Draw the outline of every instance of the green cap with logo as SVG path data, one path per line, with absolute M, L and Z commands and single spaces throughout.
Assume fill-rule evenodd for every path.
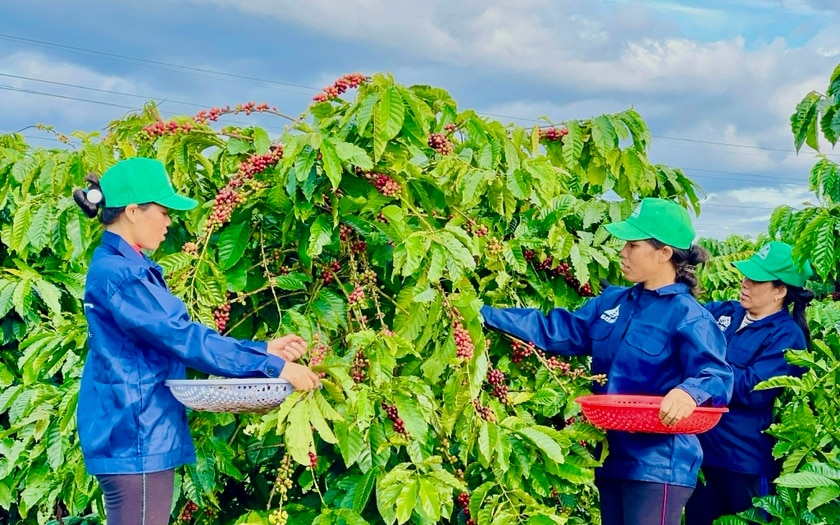
M 167 208 L 175 210 L 190 210 L 198 205 L 197 201 L 177 193 L 171 183 L 162 162 L 154 159 L 136 157 L 119 161 L 106 171 L 102 176 L 100 183 L 106 206 L 114 208 L 137 204 L 155 203 Z
M 749 259 L 732 263 L 744 276 L 755 282 L 780 281 L 788 285 L 799 287 L 803 287 L 805 283 L 813 274 L 810 264 L 807 260 L 801 265 L 797 265 L 793 257 L 791 245 L 783 242 L 774 241 L 764 245 Z
M 695 232 L 688 212 L 675 202 L 657 198 L 644 198 L 627 220 L 606 225 L 605 228 L 614 236 L 622 240 L 631 241 L 655 239 L 667 245 L 680 249 L 686 249 L 690 248 L 695 237 Z

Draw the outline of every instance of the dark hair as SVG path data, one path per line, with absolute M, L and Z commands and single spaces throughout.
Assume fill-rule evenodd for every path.
M 774 287 L 778 288 L 784 285 L 787 289 L 786 295 L 783 301 L 783 307 L 788 308 L 792 303 L 793 307 L 792 316 L 804 335 L 806 340 L 806 349 L 810 349 L 811 345 L 811 336 L 807 320 L 805 314 L 805 309 L 811 302 L 815 296 L 813 292 L 803 287 L 799 287 L 787 284 L 778 279 L 772 282 Z
M 699 284 L 695 272 L 697 264 L 708 261 L 709 255 L 705 249 L 697 245 L 693 244 L 687 249 L 680 249 L 661 242 L 656 239 L 651 238 L 646 240 L 656 249 L 661 249 L 668 245 L 672 249 L 673 253 L 671 261 L 676 270 L 676 277 L 675 282 L 685 284 L 689 287 L 691 295 L 696 297 L 700 294 Z
M 107 207 L 104 194 L 98 202 L 91 202 L 88 198 L 88 191 L 95 190 L 102 194 L 98 176 L 94 174 L 87 174 L 84 179 L 88 184 L 86 189 L 78 188 L 74 189 L 73 196 L 75 202 L 88 217 L 93 218 L 99 215 L 100 222 L 105 225 L 111 225 L 124 211 L 126 206 L 118 207 Z M 139 207 L 145 209 L 151 203 L 139 204 Z

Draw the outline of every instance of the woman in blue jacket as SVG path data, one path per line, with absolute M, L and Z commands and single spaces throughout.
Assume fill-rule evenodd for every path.
M 104 173 L 100 182 L 95 176 L 87 176 L 88 188 L 74 190 L 74 200 L 90 218 L 98 216 L 106 228 L 88 269 L 84 298 L 85 313 L 89 328 L 88 351 L 80 386 L 77 415 L 79 437 L 87 471 L 96 476 L 104 493 L 108 523 L 123 525 L 164 525 L 170 522 L 175 467 L 195 461 L 195 451 L 188 427 L 185 407 L 172 396 L 164 380 L 185 378 L 185 365 L 209 374 L 237 377 L 281 377 L 298 389 L 308 390 L 318 386 L 318 377 L 306 367 L 293 362 L 306 351 L 304 340 L 293 334 L 264 343 L 232 339 L 190 319 L 184 303 L 169 292 L 161 268 L 140 251 L 158 249 L 170 225 L 169 210 L 190 210 L 198 203 L 175 192 L 162 163 L 152 159 L 134 158 L 120 161 Z
M 779 389 L 754 391 L 756 384 L 772 377 L 801 375 L 802 370 L 786 361 L 784 354 L 788 349 L 802 350 L 810 346 L 810 334 L 805 316 L 805 308 L 813 298 L 813 293 L 803 287 L 812 272 L 809 264 L 797 265 L 793 259 L 791 246 L 781 242 L 772 242 L 765 245 L 750 259 L 733 263 L 744 276 L 740 301 L 713 302 L 705 306 L 716 320 L 727 341 L 726 358 L 734 371 L 734 388 L 729 410 L 715 428 L 699 436 L 704 455 L 702 467 L 705 483 L 699 485 L 687 504 L 686 525 L 711 525 L 716 518 L 744 511 L 752 506 L 752 498 L 770 494 L 770 482 L 779 474 L 779 467 L 772 455 L 773 439 L 764 432 L 772 423 L 774 401 L 780 393 Z
M 696 264 L 705 260 L 705 251 L 692 244 L 695 234 L 688 213 L 676 203 L 647 197 L 626 221 L 606 225 L 607 230 L 617 238 L 627 241 L 621 252 L 621 268 L 627 279 L 637 284 L 631 287 L 609 287 L 574 313 L 557 307 L 546 315 L 535 309 L 482 307 L 481 313 L 488 326 L 532 343 L 548 352 L 566 355 L 592 355 L 592 373 L 608 375 L 606 386 L 593 385 L 596 394 L 664 395 L 659 416 L 665 425 L 674 425 L 700 405 L 726 405 L 732 392 L 732 371 L 725 361 L 725 340 L 710 314 L 692 296 L 696 283 L 694 269 Z M 609 455 L 596 473 L 596 484 L 600 492 L 602 525 L 679 525 L 684 505 L 693 490 L 702 458 L 700 446 L 696 435 L 650 434 L 608 431 Z

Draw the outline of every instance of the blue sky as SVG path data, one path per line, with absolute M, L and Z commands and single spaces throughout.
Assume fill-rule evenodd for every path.
M 401 0 L 125 0 L 119 1 L 4 0 L 0 12 L 0 131 L 17 130 L 41 121 L 63 131 L 98 129 L 148 98 L 159 99 L 163 112 L 194 114 L 202 107 L 263 100 L 293 115 L 302 111 L 316 91 L 344 73 L 390 71 L 401 83 L 429 83 L 449 90 L 462 106 L 527 126 L 543 114 L 559 121 L 636 107 L 654 133 L 651 160 L 682 168 L 706 191 L 707 199 L 696 225 L 700 235 L 722 237 L 730 233 L 756 234 L 764 230 L 772 207 L 782 203 L 797 205 L 810 198 L 806 179 L 814 157 L 809 151 L 794 155 L 788 119 L 799 99 L 811 89 L 824 90 L 831 71 L 840 60 L 840 3 L 835 0 L 707 0 L 703 2 L 656 0 L 426 0 L 420 3 Z M 31 128 L 25 132 L 34 144 L 55 145 Z M 254 119 L 277 133 L 282 121 Z

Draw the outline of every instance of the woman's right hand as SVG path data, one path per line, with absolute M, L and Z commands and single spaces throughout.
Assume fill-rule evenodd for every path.
M 320 382 L 319 377 L 307 367 L 293 362 L 286 362 L 280 375 L 281 378 L 289 382 L 297 390 L 307 391 L 320 387 Z

